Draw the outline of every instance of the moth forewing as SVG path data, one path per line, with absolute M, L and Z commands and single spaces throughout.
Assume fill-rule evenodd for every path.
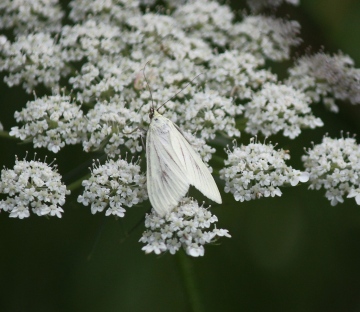
M 171 121 L 155 112 L 150 124 L 147 135 L 146 145 L 147 167 L 147 185 L 150 202 L 157 213 L 162 216 L 173 209 L 187 192 L 189 185 L 184 174 L 183 169 L 173 150 L 170 139 L 171 125 Z
M 220 204 L 222 202 L 220 194 L 215 182 L 209 170 L 203 162 L 200 156 L 192 147 L 182 134 L 178 127 L 172 123 L 169 119 L 161 115 L 155 109 L 150 114 L 151 120 L 147 136 L 146 148 L 147 160 L 147 183 L 149 199 L 156 212 L 161 216 L 163 216 L 177 206 L 179 202 L 186 194 L 190 186 L 193 185 L 207 197 L 212 200 Z
M 175 152 L 180 159 L 182 157 L 183 161 L 184 171 L 186 171 L 189 184 L 195 187 L 207 197 L 212 200 L 220 204 L 222 203 L 222 201 L 220 193 L 212 175 L 211 174 L 208 168 L 201 159 L 200 155 L 196 152 L 183 135 L 176 127 L 171 133 L 172 138 L 171 141 Z

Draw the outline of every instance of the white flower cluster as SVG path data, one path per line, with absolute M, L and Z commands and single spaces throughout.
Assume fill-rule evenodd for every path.
M 32 140 L 35 147 L 45 147 L 51 151 L 56 153 L 67 144 L 76 144 L 84 141 L 84 133 L 85 121 L 83 117 L 83 113 L 79 106 L 71 102 L 70 96 L 62 95 L 54 95 L 36 99 L 33 101 L 29 101 L 24 109 L 19 112 L 15 112 L 15 118 L 17 122 L 24 123 L 24 126 L 20 128 L 16 126 L 11 129 L 10 135 L 14 136 L 23 140 Z
M 308 174 L 295 169 L 285 164 L 285 160 L 289 159 L 290 155 L 285 150 L 276 150 L 272 144 L 251 143 L 247 146 L 241 145 L 240 147 L 234 146 L 233 150 L 227 149 L 228 158 L 225 162 L 225 168 L 220 171 L 220 176 L 225 182 L 225 192 L 229 192 L 233 194 L 236 201 L 248 201 L 263 197 L 271 197 L 283 195 L 279 188 L 280 186 L 295 186 L 300 182 L 307 182 L 309 178 Z
M 354 61 L 348 56 L 340 53 L 331 56 L 322 52 L 309 56 L 305 56 L 297 60 L 295 66 L 289 70 L 290 76 L 287 83 L 304 92 L 315 102 L 323 101 L 326 106 L 333 112 L 338 112 L 338 107 L 335 103 L 335 99 L 347 101 L 353 104 L 360 104 L 360 69 L 354 68 Z
M 235 50 L 239 50 L 243 53 L 247 52 L 257 54 L 257 56 L 263 57 L 277 61 L 290 58 L 290 48 L 299 45 L 301 41 L 298 37 L 300 30 L 299 22 L 263 16 L 245 16 L 242 22 L 238 23 L 233 22 L 234 16 L 227 6 L 221 5 L 217 2 L 205 0 L 196 1 L 190 1 L 184 5 L 178 7 L 174 14 L 174 18 L 178 21 L 182 28 L 194 37 L 203 39 L 210 41 L 214 46 L 224 47 L 228 45 Z M 287 0 L 295 5 L 297 0 Z
M 86 131 L 89 137 L 83 140 L 84 151 L 98 150 L 102 147 L 109 158 L 113 158 L 120 153 L 121 146 L 127 147 L 131 153 L 139 152 L 143 149 L 139 139 L 141 135 L 141 132 L 129 126 L 131 122 L 139 124 L 141 118 L 139 114 L 126 108 L 124 102 L 120 100 L 112 103 L 102 102 L 97 103 L 94 108 L 86 115 Z
M 124 60 L 121 64 L 118 64 L 105 61 L 100 65 L 96 65 L 89 63 L 82 65 L 81 72 L 68 79 L 76 93 L 77 99 L 79 102 L 92 103 L 96 100 L 101 99 L 110 99 L 114 94 L 118 97 L 120 92 L 122 97 L 126 96 L 128 92 L 130 94 L 127 98 L 135 97 L 134 91 L 125 87 L 130 87 L 134 79 L 134 68 L 140 68 L 139 64 L 132 62 L 128 60 Z M 130 66 L 134 66 L 132 70 Z
M 264 64 L 264 59 L 249 53 L 240 52 L 239 50 L 228 50 L 221 54 L 214 56 L 210 61 L 210 68 L 206 71 L 207 85 L 208 87 L 218 91 L 221 95 L 226 96 L 236 97 L 240 99 L 250 99 L 253 92 L 262 86 L 265 82 L 277 82 L 277 76 L 267 70 L 261 68 Z M 241 111 L 236 112 L 240 113 Z
M 61 182 L 61 177 L 54 166 L 52 167 L 45 163 L 38 161 L 29 161 L 16 159 L 14 169 L 3 169 L 1 172 L 0 193 L 9 196 L 5 199 L 0 201 L 0 210 L 6 211 L 10 212 L 10 217 L 22 219 L 30 216 L 30 209 L 39 216 L 56 216 L 61 219 L 63 210 L 61 207 L 65 202 L 65 195 L 71 194 Z
M 62 52 L 60 46 L 55 44 L 54 40 L 49 33 L 40 32 L 35 34 L 19 35 L 13 44 L 4 36 L 0 36 L 0 71 L 6 71 L 7 75 L 4 77 L 4 81 L 10 86 L 19 85 L 22 83 L 23 88 L 29 93 L 32 92 L 35 86 L 42 84 L 49 88 L 53 88 L 58 89 L 61 75 L 65 75 L 69 72 L 65 67 L 62 57 Z
M 65 14 L 61 10 L 61 6 L 59 5 L 58 0 L 2 0 L 0 4 L 0 29 L 12 29 L 15 34 L 28 34 L 29 32 L 38 30 L 50 32 L 52 33 L 59 32 L 61 28 L 61 20 Z
M 90 19 L 82 24 L 76 24 L 73 26 L 65 26 L 62 28 L 61 37 L 59 44 L 64 50 L 64 58 L 68 61 L 78 61 L 85 58 L 91 63 L 95 64 L 102 59 L 106 60 L 107 57 L 115 55 L 119 53 L 125 48 L 124 43 L 121 37 L 122 34 L 119 28 L 105 23 L 95 21 Z
M 234 24 L 230 31 L 231 39 L 229 43 L 232 49 L 238 49 L 244 52 L 252 53 L 274 61 L 279 61 L 289 59 L 291 47 L 299 45 L 301 41 L 298 37 L 300 30 L 300 24 L 296 21 L 289 21 L 272 17 L 258 16 L 251 16 L 251 15 L 244 18 L 243 22 Z
M 86 206 L 90 204 L 92 213 L 101 212 L 106 208 L 106 216 L 113 215 L 123 218 L 126 211 L 124 207 L 131 207 L 147 199 L 146 182 L 145 175 L 141 173 L 140 167 L 138 164 L 139 160 L 133 163 L 122 159 L 115 161 L 111 159 L 102 165 L 94 163 L 93 166 L 91 176 L 89 180 L 85 180 L 81 183 L 85 188 L 84 193 L 78 197 L 78 202 Z
M 159 56 L 163 54 L 176 61 L 175 64 L 170 63 L 173 70 L 177 64 L 180 69 L 184 60 L 190 60 L 193 66 L 210 60 L 213 54 L 210 45 L 203 40 L 194 36 L 188 36 L 181 28 L 181 24 L 171 16 L 159 16 L 158 14 L 148 13 L 147 14 L 133 17 L 127 20 L 128 27 L 132 27 L 136 32 L 134 38 L 127 38 L 127 43 L 132 46 L 133 51 L 131 57 L 136 60 L 145 59 L 150 56 L 151 60 L 158 64 L 160 71 L 170 66 L 168 64 L 162 65 L 164 60 Z M 189 62 L 185 65 L 184 70 L 189 70 Z M 156 52 L 162 53 L 160 55 L 156 55 Z M 196 67 L 191 70 L 194 71 Z M 176 64 L 178 62 L 182 63 Z
M 210 40 L 213 44 L 224 47 L 229 40 L 227 33 L 233 26 L 234 15 L 228 6 L 220 5 L 217 1 L 197 0 L 195 1 L 190 1 L 184 5 L 179 7 L 174 14 L 174 18 L 178 21 L 182 28 L 186 30 L 196 37 L 198 38 Z
M 80 22 L 85 20 L 91 17 L 98 21 L 104 21 L 108 23 L 112 22 L 117 23 L 122 23 L 131 15 L 139 14 L 139 4 L 143 1 L 135 0 L 74 0 L 69 3 L 71 10 L 69 17 L 75 22 Z
M 240 137 L 240 132 L 236 127 L 234 117 L 242 113 L 243 107 L 234 105 L 231 99 L 220 96 L 216 91 L 207 90 L 203 92 L 199 91 L 195 91 L 190 100 L 185 100 L 184 103 L 178 103 L 174 109 L 178 113 L 176 122 L 184 129 L 193 133 L 198 131 L 201 138 L 206 140 L 215 138 L 215 132 L 221 132 L 230 137 Z
M 297 90 L 290 86 L 266 83 L 262 89 L 253 95 L 252 99 L 245 107 L 245 117 L 248 119 L 245 130 L 255 136 L 259 131 L 266 136 L 272 135 L 282 131 L 284 136 L 294 139 L 300 134 L 302 128 L 314 128 L 323 126 L 321 119 L 313 116 L 310 106 L 310 98 L 302 92 Z
M 275 8 L 279 6 L 284 2 L 286 2 L 293 5 L 298 5 L 300 0 L 247 0 L 248 5 L 251 9 L 252 12 L 256 13 L 260 11 L 265 8 L 271 8 L 271 9 Z
M 302 156 L 302 160 L 306 169 L 310 176 L 310 189 L 318 190 L 323 188 L 327 191 L 325 195 L 334 207 L 338 203 L 344 203 L 344 196 L 350 197 L 354 197 L 358 205 L 360 205 L 360 146 L 354 138 L 347 138 L 333 139 L 325 136 L 320 144 L 314 145 L 313 148 L 307 150 L 307 155 Z
M 217 238 L 222 236 L 231 237 L 227 230 L 223 229 L 217 229 L 216 226 L 212 227 L 218 220 L 216 216 L 212 215 L 210 211 L 202 206 L 199 206 L 197 202 L 190 198 L 185 198 L 174 210 L 163 217 L 159 217 L 153 209 L 150 214 L 146 214 L 145 225 L 147 229 L 139 241 L 146 244 L 142 249 L 147 253 L 153 252 L 156 254 L 167 252 L 174 254 L 182 247 L 189 256 L 196 257 L 203 256 L 205 251 L 203 245 L 215 242 Z
M 69 72 L 71 62 L 82 62 L 81 68 L 67 79 L 77 100 L 86 104 L 97 102 L 88 112 L 81 122 L 83 132 L 76 133 L 70 126 L 70 134 L 79 141 L 68 142 L 64 139 L 50 137 L 39 142 L 34 139 L 35 146 L 45 146 L 45 141 L 58 142 L 50 146 L 51 150 L 58 150 L 66 144 L 82 143 L 85 151 L 103 149 L 111 157 L 115 157 L 121 151 L 121 146 L 126 146 L 132 153 L 141 151 L 140 132 L 132 132 L 137 126 L 141 127 L 148 124 L 148 109 L 151 98 L 143 91 L 145 84 L 139 72 L 144 65 L 144 60 L 151 59 L 147 72 L 154 99 L 158 103 L 163 103 L 197 75 L 203 72 L 206 64 L 211 64 L 206 74 L 209 87 L 199 92 L 189 87 L 171 103 L 167 103 L 171 118 L 183 131 L 197 132 L 200 140 L 214 139 L 216 131 L 230 137 L 237 137 L 241 134 L 235 125 L 235 118 L 243 112 L 243 106 L 234 103 L 228 98 L 233 96 L 242 99 L 249 99 L 254 91 L 267 82 L 276 82 L 276 76 L 269 71 L 259 68 L 265 64 L 262 55 L 252 56 L 259 48 L 259 44 L 253 48 L 244 46 L 233 51 L 219 54 L 215 53 L 210 44 L 223 45 L 233 41 L 229 32 L 231 28 L 233 15 L 229 8 L 208 0 L 194 1 L 176 8 L 173 15 L 169 16 L 150 13 L 142 14 L 136 1 L 94 1 L 91 6 L 87 0 L 78 0 L 71 3 L 72 17 L 76 22 L 80 16 L 88 16 L 86 22 L 63 27 L 57 45 L 46 34 L 38 33 L 27 38 L 18 37 L 12 45 L 5 39 L 3 46 L 4 65 L 2 69 L 10 72 L 7 82 L 11 85 L 23 83 L 29 92 L 38 84 L 42 83 L 49 87 L 57 86 L 61 74 L 65 77 Z M 253 34 L 252 28 L 248 28 L 248 18 L 241 23 L 244 38 L 248 38 L 247 32 Z M 210 148 L 205 145 L 201 152 L 205 158 L 209 157 Z M 111 121 L 106 120 L 103 113 L 114 110 Z M 194 85 L 205 85 L 205 78 L 200 76 Z M 24 45 L 27 58 L 20 58 L 20 51 Z M 131 125 L 129 131 L 121 131 L 130 119 Z M 29 65 L 19 61 L 35 58 Z M 52 128 L 43 135 L 52 135 L 56 130 Z M 211 29 L 201 29 L 193 25 L 202 25 Z M 53 63 L 46 61 L 51 53 Z M 253 37 L 253 44 L 258 43 L 258 38 Z M 44 43 L 48 50 L 48 54 L 43 51 Z M 128 10 L 126 17 L 120 10 Z M 8 65 L 10 61 L 16 65 L 12 67 Z M 131 133 L 127 139 L 125 132 Z M 109 6 L 115 9 L 109 11 Z M 42 60 L 41 67 L 38 59 Z M 210 43 L 203 39 L 210 39 Z
M 70 0 L 68 14 L 64 19 L 57 0 L 4 0 L 0 5 L 0 27 L 9 30 L 10 36 L 0 35 L 0 69 L 8 86 L 20 85 L 29 93 L 39 86 L 59 91 L 63 83 L 69 86 L 76 101 L 65 95 L 52 95 L 30 101 L 22 111 L 15 113 L 16 121 L 23 125 L 12 128 L 10 134 L 25 141 L 31 141 L 35 147 L 45 147 L 55 153 L 68 144 L 82 144 L 84 151 L 103 151 L 109 159 L 104 165 L 94 164 L 91 178 L 83 182 L 86 191 L 77 199 L 80 203 L 91 206 L 92 213 L 106 210 L 106 215 L 124 216 L 125 209 L 141 202 L 147 198 L 145 179 L 138 162 L 116 160 L 127 148 L 133 155 L 143 152 L 141 143 L 142 129 L 148 126 L 150 105 L 162 107 L 161 112 L 175 122 L 207 163 L 216 150 L 205 142 L 218 139 L 216 135 L 232 139 L 240 136 L 239 125 L 252 135 L 260 132 L 266 136 L 282 132 L 285 137 L 296 138 L 302 129 L 322 126 L 322 121 L 311 114 L 310 103 L 322 99 L 335 111 L 332 97 L 359 103 L 359 70 L 353 68 L 352 60 L 342 55 L 332 57 L 321 55 L 301 59 L 290 72 L 290 77 L 284 85 L 278 84 L 278 77 L 265 67 L 267 60 L 280 61 L 290 58 L 291 48 L 300 44 L 298 22 L 271 17 L 248 15 L 237 23 L 229 6 L 210 0 L 190 0 L 186 2 L 167 0 L 169 10 L 144 9 L 147 3 L 157 3 L 152 0 Z M 221 174 L 226 183 L 226 191 L 234 194 L 236 200 L 249 200 L 254 198 L 281 195 L 279 187 L 307 181 L 307 175 L 284 164 L 289 155 L 284 151 L 275 151 L 273 145 L 253 143 L 228 151 L 228 160 Z M 218 220 L 207 210 L 189 198 L 165 218 L 160 219 L 153 213 L 147 216 L 146 225 L 148 229 L 141 240 L 145 244 L 144 251 L 159 253 L 166 251 L 174 253 L 182 246 L 191 257 L 204 255 L 204 244 L 211 242 L 218 236 L 229 236 L 226 230 L 208 229 Z M 10 194 L 5 207 L 13 216 L 26 217 L 30 212 L 21 206 L 11 207 L 13 196 L 30 198 L 26 207 L 30 205 L 37 214 L 45 214 L 45 208 L 38 208 L 38 197 L 30 203 L 31 196 L 14 193 L 13 185 L 0 186 Z M 249 3 L 254 13 L 265 7 L 276 7 L 285 2 L 297 4 L 299 0 L 255 0 Z M 41 177 L 41 167 L 33 165 L 31 175 Z M 44 179 L 31 178 L 28 187 L 40 185 Z M 358 189 L 354 188 L 347 193 L 359 202 Z M 62 211 L 54 209 L 47 213 L 59 216 Z M 12 172 L 3 170 L 4 175 Z

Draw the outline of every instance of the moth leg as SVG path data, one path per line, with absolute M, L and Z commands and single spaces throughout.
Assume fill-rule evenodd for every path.
M 146 152 L 146 145 L 144 141 L 144 136 L 142 135 L 140 136 L 142 145 L 145 152 Z
M 123 131 L 122 130 L 123 134 L 128 135 L 133 133 L 137 131 L 138 130 L 144 130 L 139 127 L 136 127 L 135 129 L 129 132 L 125 132 Z

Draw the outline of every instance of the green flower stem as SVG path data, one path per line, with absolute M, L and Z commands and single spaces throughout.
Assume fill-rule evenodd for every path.
M 183 250 L 179 250 L 176 254 L 177 261 L 179 266 L 183 281 L 185 289 L 189 303 L 192 312 L 203 312 L 204 310 L 200 297 L 199 291 L 195 281 L 195 277 L 192 260 L 189 256 L 187 256 Z
M 71 191 L 73 191 L 81 187 L 82 185 L 82 181 L 89 178 L 91 175 L 90 173 L 84 176 L 72 183 L 67 186 L 67 189 Z
M 215 175 L 219 176 L 219 173 L 220 169 L 224 167 L 224 158 L 216 155 L 217 154 L 213 154 L 212 157 L 211 161 L 214 163 L 214 166 L 212 166 L 213 170 L 212 174 Z
M 243 131 L 245 130 L 248 119 L 243 117 L 240 117 L 236 119 L 236 127 L 238 130 Z
M 17 140 L 19 139 L 14 136 L 10 136 L 9 133 L 10 132 L 4 131 L 0 131 L 0 138 L 4 138 L 13 140 Z
M 224 158 L 219 156 L 215 154 L 213 154 L 211 159 L 213 162 L 217 162 L 215 163 L 222 166 L 224 165 Z

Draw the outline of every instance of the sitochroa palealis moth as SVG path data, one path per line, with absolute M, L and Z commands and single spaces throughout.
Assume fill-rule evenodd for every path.
M 147 172 L 147 188 L 150 201 L 152 206 L 159 215 L 163 216 L 172 211 L 186 194 L 191 184 L 195 187 L 207 197 L 217 203 L 222 204 L 221 196 L 217 186 L 208 168 L 203 162 L 199 154 L 193 148 L 185 138 L 178 127 L 167 118 L 163 116 L 152 106 L 149 113 L 150 123 L 146 140 Z

